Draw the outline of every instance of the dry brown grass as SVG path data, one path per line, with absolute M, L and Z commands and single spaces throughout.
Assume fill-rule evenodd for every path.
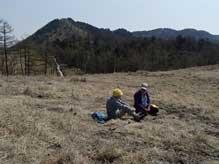
M 118 73 L 112 74 L 73 76 L 64 78 L 50 77 L 0 77 L 0 163 L 9 164 L 62 164 L 113 163 L 136 164 L 140 163 L 149 164 L 218 164 L 219 156 L 219 65 L 206 67 L 185 69 L 183 70 L 164 72 L 147 72 L 141 71 L 134 73 Z M 111 90 L 116 87 L 120 87 L 125 93 L 124 99 L 133 105 L 132 96 L 142 82 L 148 82 L 150 85 L 150 91 L 153 102 L 158 104 L 161 108 L 159 116 L 155 117 L 149 116 L 139 123 L 134 122 L 130 119 L 118 120 L 113 120 L 103 125 L 96 124 L 90 117 L 90 113 L 96 111 L 105 111 L 105 102 L 107 97 L 111 95 Z

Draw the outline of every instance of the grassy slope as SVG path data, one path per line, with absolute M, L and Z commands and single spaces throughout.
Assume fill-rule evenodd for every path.
M 27 78 L 21 77 L 1 77 L 0 82 L 0 163 L 13 163 L 54 164 L 65 163 L 63 164 L 78 163 L 118 163 L 133 164 L 137 163 L 154 164 L 218 164 L 219 158 L 219 65 L 210 67 L 192 68 L 183 70 L 153 73 L 149 72 L 126 73 L 116 74 L 98 75 L 74 76 L 63 79 L 52 77 L 31 77 Z M 153 102 L 157 104 L 161 107 L 160 115 L 156 117 L 147 116 L 141 123 L 136 123 L 129 119 L 111 121 L 104 125 L 97 124 L 90 118 L 90 113 L 96 111 L 104 111 L 106 98 L 111 95 L 111 90 L 116 87 L 121 87 L 125 94 L 124 99 L 131 104 L 133 103 L 132 96 L 142 82 L 148 82 L 150 85 L 150 91 Z

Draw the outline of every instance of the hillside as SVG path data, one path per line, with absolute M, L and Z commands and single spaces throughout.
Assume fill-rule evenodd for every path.
M 137 37 L 143 37 L 147 38 L 154 37 L 164 39 L 173 39 L 180 35 L 183 37 L 190 37 L 198 40 L 201 39 L 207 39 L 214 42 L 218 42 L 219 40 L 219 35 L 213 35 L 208 32 L 202 30 L 190 29 L 185 29 L 177 31 L 177 30 L 165 28 L 161 28 L 157 29 L 149 31 L 139 31 L 133 32 L 133 35 Z
M 75 21 L 73 19 L 69 18 L 64 18 L 62 19 L 56 19 L 50 22 L 46 25 L 37 31 L 26 40 L 28 40 L 33 42 L 37 42 L 38 44 L 46 41 L 47 40 L 52 41 L 50 42 L 57 40 L 55 39 L 61 40 L 72 39 L 72 37 L 77 38 L 97 37 L 103 39 L 112 39 L 112 40 L 124 38 L 143 37 L 148 38 L 155 37 L 163 39 L 174 39 L 179 35 L 183 36 L 184 37 L 189 37 L 197 39 L 207 39 L 211 41 L 219 41 L 219 35 L 213 35 L 206 31 L 193 29 L 185 29 L 177 31 L 177 30 L 166 28 L 162 28 L 156 29 L 149 31 L 139 31 L 131 32 L 123 28 L 112 31 L 110 29 L 106 29 L 100 28 L 94 26 L 83 22 Z
M 151 72 L 139 71 L 135 73 L 122 73 L 74 76 L 69 76 L 62 79 L 54 76 L 46 77 L 39 76 L 31 77 L 23 77 L 19 76 L 7 77 L 1 77 L 0 94 L 1 103 L 0 108 L 0 163 L 9 164 L 70 164 L 75 163 L 79 164 L 96 163 L 151 164 L 218 164 L 219 156 L 219 65 L 214 66 L 200 67 L 164 72 Z M 127 117 L 123 120 L 112 120 L 103 125 L 98 124 L 91 119 L 90 113 L 96 111 L 105 111 L 105 106 L 106 98 L 111 95 L 112 88 L 119 87 L 124 91 L 124 100 L 133 105 L 133 94 L 142 82 L 148 82 L 150 86 L 149 90 L 151 94 L 152 101 L 160 106 L 160 114 L 156 117 L 148 116 L 140 123 L 135 122 Z
M 25 42 L 29 41 L 30 42 L 38 44 L 42 44 L 46 42 L 46 41 L 53 42 L 58 40 L 60 41 L 76 39 L 82 39 L 93 38 L 93 37 L 105 40 L 114 39 L 121 37 L 122 36 L 116 36 L 113 32 L 108 29 L 98 28 L 83 22 L 75 21 L 73 19 L 69 18 L 64 18 L 62 19 L 56 19 L 50 22 L 40 29 L 33 34 L 25 40 L 23 41 Z
M 31 56 L 31 63 L 32 69 L 30 72 L 40 72 L 43 73 L 47 70 L 41 71 L 47 67 L 54 68 L 54 58 L 56 58 L 59 63 L 67 68 L 76 68 L 86 73 L 103 73 L 124 72 L 142 70 L 158 71 L 163 70 L 170 70 L 190 67 L 199 66 L 218 64 L 219 60 L 218 51 L 219 53 L 219 44 L 212 42 L 206 38 L 212 34 L 206 32 L 189 29 L 181 31 L 180 35 L 176 34 L 176 31 L 168 29 L 164 29 L 163 32 L 159 30 L 156 30 L 149 35 L 140 37 L 135 37 L 136 33 L 132 33 L 123 28 L 113 31 L 108 29 L 98 28 L 83 22 L 77 22 L 70 18 L 66 18 L 62 19 L 57 19 L 50 22 L 25 40 L 15 46 L 19 54 L 19 48 L 23 49 L 24 54 L 27 48 L 29 49 Z M 172 39 L 162 39 L 151 37 L 157 34 L 164 38 L 173 37 Z M 20 66 L 20 61 L 17 61 L 18 69 Z M 40 64 L 33 59 L 41 60 Z M 37 65 L 42 65 L 39 71 Z M 206 39 L 200 39 L 203 35 Z M 23 72 L 20 70 L 16 70 L 16 72 Z M 20 59 L 19 55 L 16 59 Z M 26 60 L 24 56 L 22 60 Z M 187 37 L 191 35 L 193 37 Z M 46 61 L 48 61 L 46 66 Z

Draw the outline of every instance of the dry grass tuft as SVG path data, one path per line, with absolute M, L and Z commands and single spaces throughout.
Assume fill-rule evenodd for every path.
M 87 81 L 86 77 L 72 77 L 70 80 L 70 82 L 87 82 Z
M 108 162 L 112 163 L 116 160 L 117 160 L 123 156 L 124 152 L 122 150 L 112 146 L 108 147 L 105 147 L 101 149 L 97 152 L 96 159 L 98 161 L 104 162 Z

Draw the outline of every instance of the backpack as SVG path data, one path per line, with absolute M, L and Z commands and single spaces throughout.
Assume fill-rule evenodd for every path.
M 104 114 L 106 113 L 100 112 L 96 112 L 92 113 L 91 117 L 97 122 L 101 124 L 104 124 L 106 122 L 107 118 L 108 117 Z

